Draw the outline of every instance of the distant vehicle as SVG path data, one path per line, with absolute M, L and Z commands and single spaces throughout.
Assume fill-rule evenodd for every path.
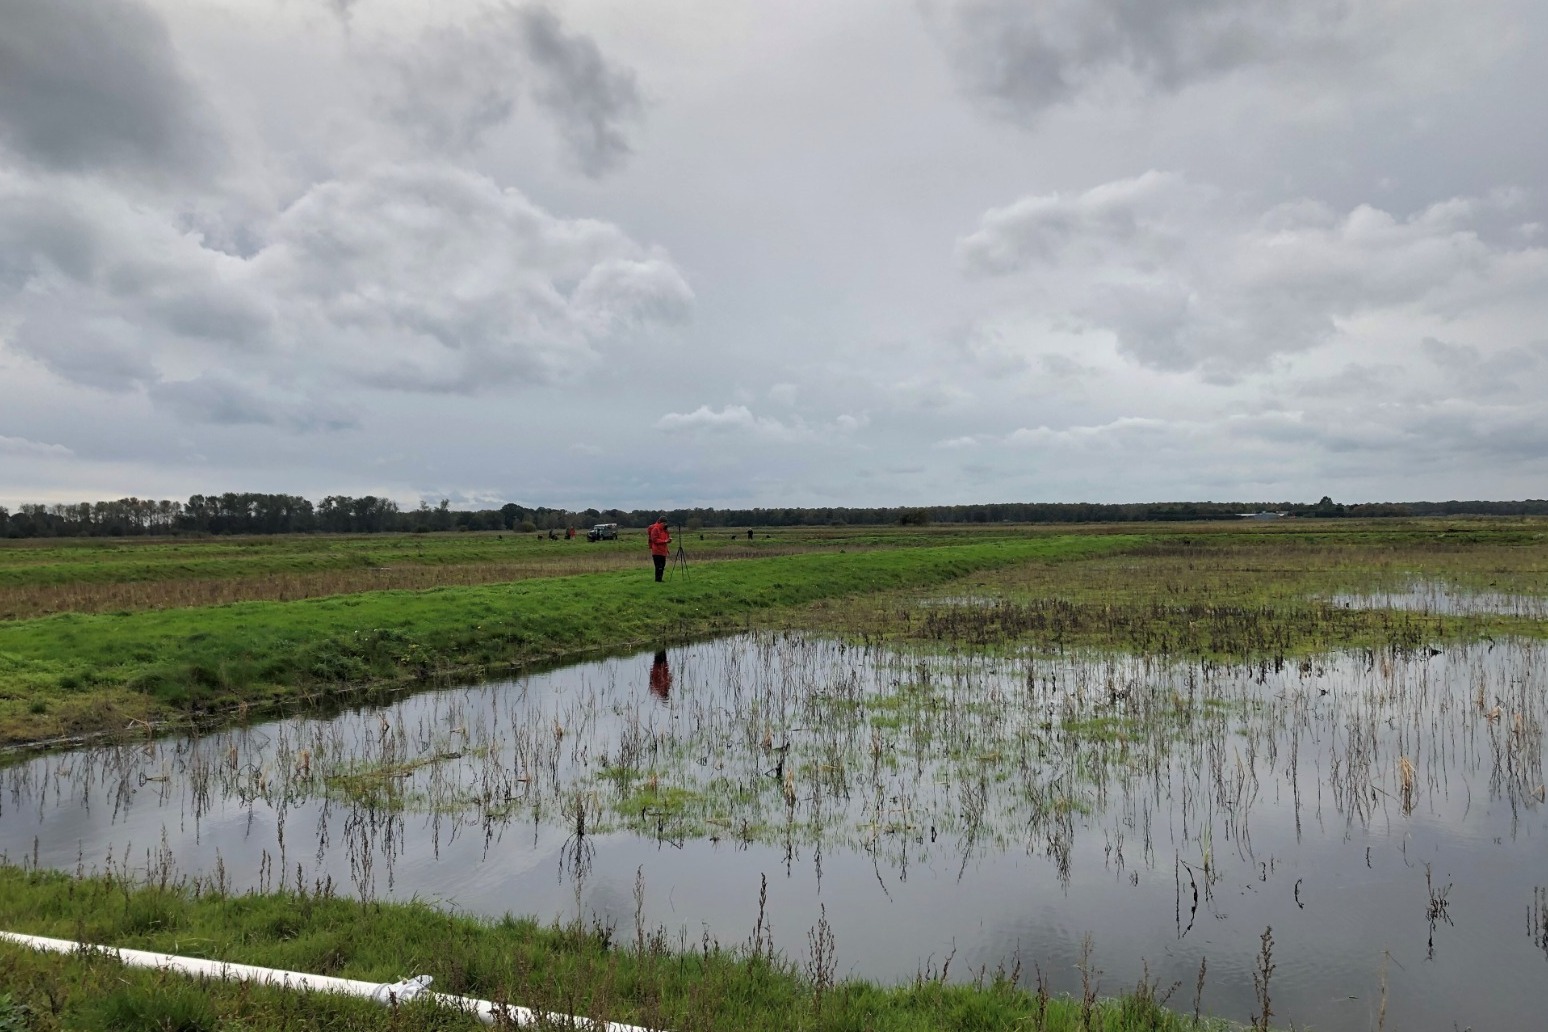
M 616 540 L 618 536 L 618 523 L 602 523 L 594 526 L 587 532 L 587 540 L 593 542 L 603 540 Z

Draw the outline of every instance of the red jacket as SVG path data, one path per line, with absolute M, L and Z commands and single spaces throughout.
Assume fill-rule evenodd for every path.
M 671 537 L 666 524 L 662 522 L 652 523 L 648 529 L 648 538 L 650 550 L 653 555 L 665 556 L 669 555 L 669 548 Z

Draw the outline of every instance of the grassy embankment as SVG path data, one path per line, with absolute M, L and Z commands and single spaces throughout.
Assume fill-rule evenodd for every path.
M 1119 999 L 1097 999 L 1094 983 L 1083 1000 L 1048 996 L 1034 971 L 983 973 L 972 986 L 925 979 L 894 989 L 836 979 L 828 957 L 800 970 L 760 945 L 755 930 L 743 945 L 668 942 L 662 932 L 592 926 L 543 927 L 526 920 L 481 921 L 414 905 L 362 904 L 304 891 L 236 896 L 169 885 L 132 885 L 108 876 L 80 878 L 0 866 L 0 927 L 43 935 L 376 981 L 396 981 L 410 974 L 431 974 L 437 991 L 500 1001 L 546 1011 L 676 1030 L 1005 1030 L 1181 1032 L 1226 1028 L 1225 1023 L 1181 1017 L 1160 1005 L 1166 990 L 1148 984 Z M 213 1032 L 226 1029 L 469 1030 L 483 1027 L 469 1017 L 421 1002 L 389 1010 L 365 1000 L 191 981 L 183 976 L 129 968 L 100 957 L 37 953 L 27 948 L 0 942 L 0 1029 Z
M 251 714 L 359 694 L 361 686 L 390 687 L 436 677 L 474 677 L 494 670 L 742 628 L 757 614 L 881 590 L 924 587 L 997 566 L 1072 557 L 1122 546 L 1123 537 L 1036 536 L 940 546 L 813 552 L 730 562 L 697 562 L 658 586 L 636 553 L 632 571 L 537 578 L 502 584 L 409 591 L 374 591 L 287 602 L 242 602 L 221 606 L 114 613 L 72 613 L 0 623 L 0 743 L 121 729 L 135 721 L 160 721 L 193 714 L 228 712 Z

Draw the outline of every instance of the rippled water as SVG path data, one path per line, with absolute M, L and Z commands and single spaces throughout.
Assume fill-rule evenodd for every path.
M 1200 960 L 1208 961 L 1202 1009 L 1245 1021 L 1254 1010 L 1251 971 L 1264 929 L 1272 926 L 1276 1020 L 1323 1029 L 1375 1028 L 1385 968 L 1389 1029 L 1532 1028 L 1548 1006 L 1548 838 L 1542 748 L 1548 701 L 1544 646 L 1505 642 L 1433 654 L 1350 653 L 1299 666 L 1242 668 L 1079 654 L 1006 660 L 905 655 L 788 635 L 748 636 L 405 698 L 390 707 L 42 757 L 0 772 L 0 846 L 9 858 L 66 869 L 173 870 L 240 888 L 325 879 L 362 897 L 419 898 L 467 912 L 610 920 L 632 938 L 637 877 L 644 885 L 644 922 L 687 944 L 744 942 L 754 933 L 763 878 L 775 945 L 798 959 L 823 915 L 835 934 L 839 972 L 895 982 L 947 967 L 952 978 L 1019 966 L 1028 983 L 1039 970 L 1055 989 L 1078 990 L 1083 943 L 1106 991 L 1131 987 L 1144 971 L 1179 988 L 1172 1005 L 1190 1012 Z

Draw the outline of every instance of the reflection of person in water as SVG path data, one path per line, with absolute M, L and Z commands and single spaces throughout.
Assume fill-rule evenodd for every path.
M 655 654 L 649 677 L 649 691 L 663 701 L 668 701 L 672 685 L 672 676 L 665 650 L 658 650 Z

